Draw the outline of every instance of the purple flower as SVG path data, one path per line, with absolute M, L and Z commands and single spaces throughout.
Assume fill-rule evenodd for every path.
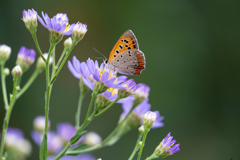
M 72 32 L 72 36 L 73 40 L 79 41 L 83 38 L 87 31 L 87 25 L 85 24 L 83 24 L 79 22 L 77 22 L 77 23 L 74 27 Z
M 78 23 L 74 26 L 73 31 L 74 32 L 81 34 L 85 34 L 87 31 L 87 25 L 85 24 L 83 24 L 79 22 L 76 22 Z
M 170 134 L 169 132 L 168 134 L 157 147 L 154 152 L 152 156 L 150 157 L 154 158 L 161 157 L 161 158 L 165 158 L 165 157 L 173 154 L 181 150 L 179 148 L 180 144 L 173 145 L 177 142 L 174 140 L 172 140 L 173 138 Z
M 63 141 L 67 143 L 74 135 L 76 131 L 75 127 L 70 124 L 71 123 L 61 123 L 57 125 L 57 132 L 59 135 L 63 140 Z
M 23 18 L 22 19 L 26 25 L 30 25 L 28 26 L 33 25 L 35 27 L 37 27 L 37 15 L 38 15 L 36 11 L 33 9 L 32 10 L 30 9 L 27 10 L 29 11 L 23 10 L 22 15 L 23 13 Z
M 75 77 L 79 79 L 83 77 L 89 78 L 93 75 L 92 74 L 89 70 L 89 68 L 88 64 L 89 63 L 81 62 L 74 56 L 73 55 L 72 64 L 69 60 L 68 63 L 68 67 L 70 71 L 73 75 Z M 97 64 L 97 61 L 96 62 Z
M 136 91 L 140 86 L 139 84 L 137 85 L 133 79 L 130 79 L 128 80 L 121 84 L 121 85 L 126 87 L 125 90 L 132 93 Z
M 11 150 L 12 153 L 18 155 L 26 156 L 30 155 L 32 148 L 31 143 L 27 140 L 24 138 L 24 134 L 23 133 L 20 129 L 14 128 L 9 127 L 6 134 L 5 139 L 5 146 L 7 151 Z
M 18 54 L 18 59 L 20 59 L 26 61 L 27 63 L 31 63 L 32 64 L 35 60 L 35 56 L 36 54 L 34 50 L 32 49 L 27 49 L 26 47 L 22 46 L 19 51 Z
M 134 97 L 138 98 L 138 97 L 143 99 L 148 98 L 150 90 L 150 87 L 143 83 L 139 83 L 139 85 L 138 89 L 135 90 Z
M 73 28 L 75 25 L 76 24 L 69 25 L 68 23 L 68 19 L 67 14 L 59 13 L 55 16 L 53 18 L 49 18 L 49 15 L 48 17 L 47 13 L 42 12 L 42 15 L 43 19 L 39 16 L 38 15 L 38 19 L 43 26 L 48 29 L 48 30 L 57 32 L 63 35 L 71 35 L 72 33 Z
M 90 154 L 80 154 L 82 155 L 72 156 L 65 156 L 59 159 L 60 160 L 96 160 L 96 158 Z M 48 160 L 52 160 L 56 157 L 54 156 L 50 156 L 46 159 Z
M 102 95 L 106 98 L 112 102 L 118 97 L 118 89 L 110 88 L 108 90 L 101 94 Z M 118 99 L 117 103 L 124 103 L 130 100 L 134 100 L 134 97 L 131 95 L 127 97 L 119 100 Z
M 126 82 L 127 77 L 125 76 L 121 76 L 117 77 L 115 73 L 110 70 L 106 68 L 105 67 L 103 62 L 100 66 L 101 67 L 99 67 L 97 62 L 94 63 L 93 60 L 88 59 L 87 63 L 88 65 L 89 70 L 93 75 L 93 77 L 94 81 L 90 80 L 92 79 L 83 78 L 84 83 L 91 89 L 93 90 L 95 82 L 99 82 L 110 88 L 122 89 L 127 87 L 121 85 L 125 80 Z
M 140 120 L 140 124 L 138 125 L 143 124 L 143 122 L 144 114 L 149 111 L 150 111 L 151 107 L 151 106 L 148 102 L 148 98 L 147 98 L 141 102 L 138 106 L 133 109 L 132 113 L 137 120 Z M 164 118 L 162 115 L 161 117 L 159 111 L 154 111 L 154 112 L 156 115 L 156 119 L 152 127 L 152 129 L 155 128 L 163 127 L 163 125 L 164 125 L 162 121 Z M 122 104 L 123 111 L 121 115 L 122 118 L 127 115 L 131 108 L 132 108 L 133 104 L 133 100 L 130 100 Z
M 47 141 L 47 145 L 49 154 L 56 154 L 61 151 L 63 145 L 62 143 L 62 139 L 54 132 L 49 131 L 48 134 Z M 36 131 L 32 131 L 31 134 L 32 138 L 35 142 L 36 144 L 40 146 L 43 138 L 43 134 L 40 133 Z

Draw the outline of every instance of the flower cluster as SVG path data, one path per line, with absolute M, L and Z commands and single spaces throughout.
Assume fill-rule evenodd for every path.
M 121 96 L 119 101 L 118 99 L 118 103 L 121 103 L 123 108 L 123 112 L 121 115 L 121 119 L 123 119 L 125 115 L 129 112 L 134 104 L 136 98 L 140 103 L 134 108 L 132 113 L 128 120 L 130 126 L 137 126 L 143 123 L 143 117 L 146 112 L 150 111 L 151 106 L 148 102 L 148 97 L 150 89 L 148 86 L 142 83 L 136 84 L 133 79 L 127 80 L 127 76 L 118 76 L 113 72 L 105 67 L 103 63 L 99 66 L 98 61 L 94 61 L 89 58 L 86 63 L 84 62 L 80 62 L 74 55 L 72 62 L 68 61 L 68 67 L 73 76 L 79 79 L 83 79 L 83 81 L 90 89 L 94 91 L 97 83 L 102 83 L 105 87 L 105 91 L 100 94 L 96 101 L 96 105 L 98 105 L 106 107 L 106 104 L 109 104 L 115 100 L 120 96 Z M 153 128 L 158 128 L 163 126 L 162 119 L 163 121 L 164 117 L 160 115 L 159 111 L 155 111 L 156 115 L 156 120 L 152 127 Z M 105 103 L 105 105 L 101 103 Z

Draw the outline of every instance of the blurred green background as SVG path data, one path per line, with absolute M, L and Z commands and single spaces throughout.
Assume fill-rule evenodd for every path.
M 58 13 L 67 13 L 71 23 L 82 22 L 88 24 L 88 31 L 85 37 L 74 49 L 69 59 L 74 55 L 81 61 L 85 61 L 88 57 L 99 56 L 92 48 L 94 47 L 102 53 L 107 56 L 122 33 L 129 29 L 134 32 L 138 40 L 140 48 L 146 55 L 146 68 L 140 76 L 131 76 L 138 82 L 146 83 L 151 87 L 150 100 L 153 110 L 159 110 L 161 115 L 165 116 L 163 128 L 153 130 L 149 133 L 143 153 L 143 158 L 149 156 L 162 139 L 170 132 L 180 145 L 181 151 L 174 155 L 166 158 L 170 160 L 176 159 L 181 160 L 235 160 L 240 159 L 240 108 L 240 49 L 239 45 L 240 39 L 240 0 L 234 0 L 173 0 L 129 1 L 104 1 L 94 0 L 90 1 L 70 0 L 32 1 L 28 0 L 14 1 L 1 0 L 0 11 L 0 44 L 6 44 L 12 47 L 12 54 L 6 66 L 12 69 L 15 64 L 17 54 L 21 46 L 36 49 L 31 36 L 21 19 L 23 10 L 33 8 L 40 14 L 42 10 L 51 17 Z M 33 152 L 29 160 L 38 159 L 38 146 L 31 140 L 30 132 L 33 128 L 32 121 L 38 115 L 44 115 L 45 74 L 43 72 L 26 93 L 15 104 L 11 117 L 10 126 L 20 128 L 24 131 L 26 137 L 32 142 Z M 54 86 L 51 99 L 50 112 L 51 128 L 55 130 L 56 124 L 60 122 L 70 122 L 74 125 L 74 118 L 79 95 L 78 79 L 74 78 L 65 65 Z M 106 160 L 126 160 L 131 153 L 136 141 L 138 133 L 136 129 L 127 134 L 116 144 L 112 147 L 107 147 L 92 153 L 97 157 Z M 116 105 L 88 126 L 88 130 L 98 132 L 104 139 L 114 128 L 122 111 L 120 105 Z M 48 51 L 48 31 L 39 23 L 37 35 L 42 51 Z M 5 113 L 1 97 L 0 102 L 0 122 L 1 126 Z M 8 93 L 12 93 L 12 76 L 7 76 L 7 87 Z M 30 70 L 23 75 L 22 84 L 29 78 L 35 67 L 33 65 Z M 90 99 L 90 91 L 84 101 L 83 113 L 85 113 Z M 63 49 L 62 41 L 56 49 L 58 57 Z

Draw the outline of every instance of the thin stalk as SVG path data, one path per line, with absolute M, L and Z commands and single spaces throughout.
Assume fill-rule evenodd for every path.
M 5 77 L 6 77 L 4 73 L 4 69 L 5 63 L 3 62 L 1 62 L 1 75 L 2 89 L 3 96 L 5 108 L 6 110 L 9 106 L 7 97 L 6 84 Z
M 57 63 L 56 67 L 58 68 L 58 67 L 62 61 L 62 60 L 64 57 L 67 50 L 67 48 L 65 46 L 64 49 Z
M 52 87 L 49 82 L 50 82 L 49 73 L 49 61 L 52 51 L 55 46 L 55 44 L 51 43 L 50 46 L 48 55 L 46 63 L 46 85 L 45 100 L 45 132 L 44 132 L 47 137 L 48 129 L 48 124 L 49 112 L 50 96 L 50 91 Z M 45 154 L 47 151 L 47 146 L 44 152 Z
M 70 54 L 72 50 L 76 44 L 78 42 L 74 41 L 73 42 L 71 46 L 67 52 L 66 55 L 61 63 L 61 64 L 58 69 L 54 77 L 52 78 L 51 83 L 52 85 L 53 83 L 56 79 L 63 66 L 68 58 L 68 57 Z
M 55 60 L 55 48 L 54 46 L 52 53 L 52 58 L 53 62 L 52 63 L 52 68 L 51 79 L 52 81 L 53 75 L 54 77 L 56 71 L 56 67 L 55 63 L 56 65 Z
M 36 32 L 35 32 L 33 33 L 32 34 L 33 38 L 39 53 L 40 53 L 40 55 L 45 63 L 47 62 L 45 61 L 47 61 L 43 55 L 43 54 L 40 48 L 37 38 Z
M 145 132 L 144 130 L 144 137 L 143 135 L 142 145 L 138 154 L 138 159 L 136 160 L 140 160 L 141 159 L 141 155 L 143 150 L 143 146 L 144 148 L 146 138 L 149 131 L 150 130 L 146 130 Z
M 84 96 L 84 90 L 80 88 L 80 93 L 81 91 L 79 98 L 78 107 L 77 112 L 75 118 L 75 128 L 78 129 L 80 125 L 80 119 L 81 109 L 82 103 Z
M 82 131 L 89 122 L 93 119 L 94 115 L 94 112 L 90 117 L 90 112 L 91 112 L 94 101 L 98 93 L 94 92 L 92 94 L 92 98 L 90 103 L 89 106 L 87 113 L 87 114 L 83 123 L 79 129 L 77 130 L 76 131 L 75 136 L 78 133 L 82 132 Z M 63 156 L 64 156 L 66 152 L 72 144 L 71 145 L 70 140 L 67 145 L 64 148 L 54 159 L 54 160 L 58 160 L 59 159 Z
M 17 94 L 16 99 L 18 99 L 30 86 L 37 77 L 39 75 L 40 71 L 41 70 L 36 69 L 35 70 L 29 79 L 24 86 Z
M 139 135 L 134 149 L 131 155 L 128 160 L 132 160 L 134 157 L 139 148 L 139 143 L 143 135 L 143 133 L 139 133 Z
M 10 101 L 9 108 L 7 108 L 5 118 L 3 124 L 2 136 L 1 141 L 0 157 L 1 159 L 2 157 L 4 148 L 5 136 L 5 135 L 7 131 L 10 118 L 10 117 L 12 110 L 16 95 L 17 89 L 16 90 L 17 84 L 17 78 L 15 79 L 14 77 L 14 83 L 12 97 L 11 96 Z

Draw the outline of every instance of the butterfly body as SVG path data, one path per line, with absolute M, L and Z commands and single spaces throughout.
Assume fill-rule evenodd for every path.
M 137 40 L 135 36 L 131 30 L 127 30 L 120 38 L 115 45 L 112 50 L 109 56 L 109 58 L 104 61 L 106 68 L 107 68 L 115 72 L 117 72 L 128 75 L 139 75 L 144 68 L 145 70 L 145 57 L 143 53 L 139 50 L 139 46 Z

